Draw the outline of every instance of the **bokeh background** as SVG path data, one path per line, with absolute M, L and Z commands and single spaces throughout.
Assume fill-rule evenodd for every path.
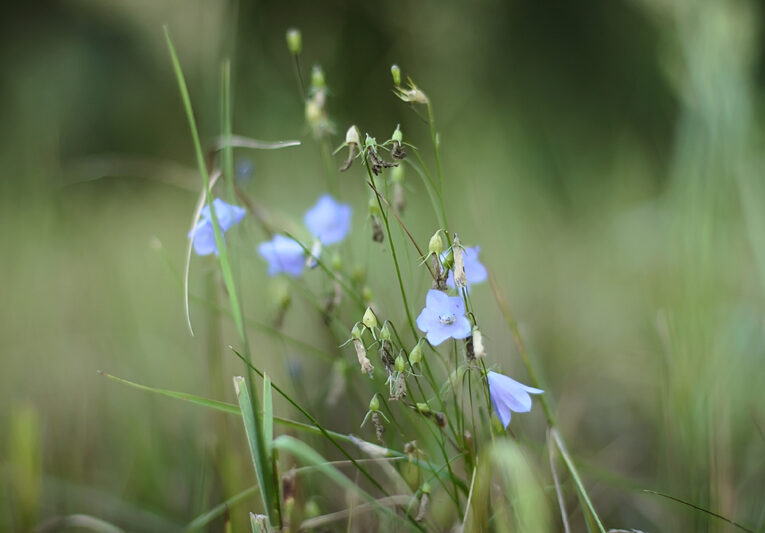
M 168 23 L 178 49 L 204 140 L 218 135 L 220 61 L 230 57 L 234 67 L 235 133 L 268 140 L 300 138 L 302 147 L 270 152 L 236 152 L 254 167 L 240 183 L 270 214 L 298 225 L 303 212 L 325 189 L 319 148 L 311 141 L 284 31 L 294 25 L 303 31 L 305 77 L 313 63 L 322 64 L 331 92 L 327 108 L 341 135 L 351 123 L 382 140 L 400 123 L 409 141 L 427 148 L 427 128 L 392 94 L 389 67 L 394 61 L 423 88 L 434 104 L 443 149 L 449 219 L 467 244 L 481 244 L 482 255 L 514 309 L 555 405 L 564 434 L 607 525 L 649 531 L 732 531 L 731 526 L 643 490 L 659 490 L 739 521 L 752 529 L 762 528 L 765 496 L 765 362 L 763 308 L 765 273 L 765 183 L 762 134 L 763 104 L 762 4 L 752 0 L 593 0 L 581 3 L 484 0 L 469 2 L 249 2 L 76 0 L 6 4 L 0 23 L 0 274 L 0 530 L 21 531 L 72 512 L 96 516 L 132 531 L 175 531 L 225 497 L 254 483 L 240 425 L 188 405 L 126 388 L 97 374 L 98 369 L 149 385 L 232 400 L 230 377 L 242 367 L 225 347 L 234 340 L 230 322 L 194 305 L 195 338 L 185 328 L 181 283 L 186 235 L 200 185 L 191 142 L 161 27 Z M 258 362 L 280 382 L 300 390 L 328 428 L 358 432 L 358 422 L 321 406 L 330 366 L 253 330 Z M 356 170 L 340 176 L 343 198 L 355 208 L 352 261 L 370 269 L 369 284 L 381 309 L 400 314 L 391 271 L 370 241 L 363 176 Z M 242 250 L 248 316 L 265 323 L 274 320 L 273 286 L 254 250 L 261 237 L 254 225 L 243 231 Z M 523 380 L 522 366 L 487 286 L 473 290 L 493 364 Z M 335 350 L 306 305 L 297 302 L 285 318 L 284 331 L 353 361 L 351 352 Z M 426 194 L 413 173 L 409 177 L 407 224 L 423 244 L 437 227 Z M 192 293 L 210 292 L 212 264 L 195 258 L 192 268 Z M 422 291 L 423 276 L 410 255 L 406 282 Z

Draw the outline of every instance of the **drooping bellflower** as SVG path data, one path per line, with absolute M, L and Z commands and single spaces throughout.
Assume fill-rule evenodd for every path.
M 264 242 L 259 245 L 258 251 L 262 257 L 266 259 L 269 265 L 268 270 L 268 274 L 272 276 L 283 272 L 291 276 L 296 277 L 302 273 L 305 262 L 304 255 L 304 249 L 299 243 L 292 239 L 281 235 L 275 235 L 271 241 Z
M 308 228 L 315 238 L 326 246 L 342 241 L 346 236 L 350 228 L 351 220 L 351 206 L 337 202 L 332 196 L 325 194 L 319 198 L 318 202 L 310 209 L 305 213 L 305 222 Z
M 491 371 L 487 374 L 491 401 L 498 418 L 506 429 L 511 420 L 512 411 L 522 413 L 531 411 L 532 401 L 530 394 L 541 394 L 545 392 L 539 389 L 527 386 L 504 375 Z
M 441 291 L 435 290 L 429 290 L 426 297 L 426 305 L 417 318 L 416 322 L 419 329 L 426 333 L 426 338 L 431 345 L 435 346 L 440 344 L 448 338 L 463 339 L 471 336 L 471 324 L 466 315 L 463 300 L 458 297 L 451 297 Z
M 200 218 L 196 226 L 189 232 L 188 237 L 193 239 L 193 245 L 195 253 L 199 255 L 208 255 L 212 253 L 219 254 L 215 240 L 210 207 L 207 205 L 202 208 Z M 215 212 L 221 231 L 225 234 L 226 231 L 241 221 L 245 214 L 245 209 L 238 206 L 229 204 L 220 199 L 216 198 L 213 202 Z

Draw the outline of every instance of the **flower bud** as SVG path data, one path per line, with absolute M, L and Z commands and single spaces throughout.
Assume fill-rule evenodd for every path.
M 421 362 L 423 358 L 423 350 L 421 341 L 419 341 L 411 351 L 409 355 L 409 361 L 413 366 Z
M 473 351 L 475 358 L 479 359 L 484 358 L 486 354 L 482 338 L 482 334 L 476 325 L 473 329 L 472 333 L 472 337 Z
M 375 394 L 370 401 L 369 406 L 369 410 L 372 412 L 376 412 L 380 410 L 380 402 L 377 394 Z
M 352 327 L 351 334 L 352 338 L 356 339 L 360 339 L 362 335 L 363 332 L 358 322 Z
M 391 339 L 391 335 L 390 331 L 389 322 L 385 321 L 382 327 L 379 335 L 380 339 L 386 341 L 390 341 Z
M 314 89 L 322 89 L 326 87 L 326 82 L 324 74 L 321 66 L 317 64 L 313 66 L 312 71 L 311 80 L 311 84 Z
M 346 133 L 345 142 L 348 144 L 353 144 L 360 145 L 360 137 L 358 129 L 355 125 L 351 125 L 348 129 Z
M 378 322 L 376 317 L 374 313 L 371 308 L 372 307 L 367 307 L 362 319 L 363 324 L 369 329 L 374 330 L 378 326 Z
M 306 121 L 309 125 L 314 126 L 318 124 L 323 118 L 323 111 L 321 105 L 314 99 L 310 99 L 306 101 L 305 110 L 305 117 Z
M 401 143 L 402 141 L 402 133 L 400 129 L 400 126 L 397 126 L 397 127 L 393 134 L 391 139 L 394 141 Z
M 431 487 L 429 483 L 425 482 L 422 486 L 421 491 L 424 494 L 430 494 L 431 490 Z
M 393 79 L 394 85 L 399 86 L 401 83 L 401 72 L 400 68 L 397 64 L 393 64 L 391 67 L 391 74 Z
M 431 413 L 431 410 L 427 402 L 418 402 L 417 404 L 416 402 L 416 407 L 419 412 L 426 415 Z
M 428 247 L 430 253 L 435 255 L 440 256 L 443 251 L 443 240 L 441 236 L 441 229 L 437 230 L 430 239 Z
M 302 36 L 300 31 L 296 28 L 289 28 L 286 33 L 286 40 L 289 52 L 294 55 L 299 55 L 302 50 Z
M 406 361 L 402 355 L 398 355 L 395 360 L 394 365 L 394 367 L 397 372 L 404 372 L 406 369 Z

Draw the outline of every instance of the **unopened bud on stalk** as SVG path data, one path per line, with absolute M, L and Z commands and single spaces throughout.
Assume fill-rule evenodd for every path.
M 353 327 L 351 331 L 351 335 L 353 339 L 360 339 L 363 333 L 363 331 L 359 325 L 358 321 Z
M 451 269 L 454 267 L 454 255 L 452 250 L 450 248 L 445 255 L 442 260 L 442 264 L 446 270 Z
M 431 238 L 430 237 L 428 248 L 430 253 L 435 255 L 440 256 L 443 251 L 443 240 L 441 236 L 442 229 L 435 232 Z
M 464 265 L 464 257 L 463 255 L 464 251 L 456 234 L 455 233 L 452 249 L 454 260 L 454 268 L 453 270 L 455 286 L 459 289 L 467 286 L 467 282 Z
M 483 359 L 486 355 L 485 349 L 483 343 L 482 334 L 476 325 L 472 332 L 472 340 L 474 357 L 477 359 Z
M 312 87 L 317 90 L 324 89 L 326 86 L 326 82 L 323 70 L 319 64 L 313 66 L 312 70 L 311 83 Z
M 413 366 L 421 362 L 423 358 L 423 352 L 422 343 L 423 342 L 419 341 L 411 351 L 409 355 L 409 361 Z
M 296 28 L 289 28 L 286 33 L 286 40 L 289 52 L 294 55 L 299 55 L 302 50 L 302 36 L 300 31 Z
M 427 402 L 419 402 L 415 404 L 417 409 L 420 413 L 427 415 L 431 413 L 431 410 Z
M 369 410 L 372 412 L 378 412 L 380 409 L 380 402 L 378 396 L 378 394 L 375 394 L 370 401 L 369 406 Z
M 367 307 L 362 319 L 363 324 L 370 330 L 374 330 L 378 326 L 378 322 L 376 317 L 374 313 L 371 308 L 372 307 Z
M 379 336 L 381 340 L 386 341 L 390 341 L 391 339 L 391 335 L 390 331 L 389 322 L 385 321 L 381 329 Z
M 360 138 L 358 128 L 354 125 L 349 127 L 346 133 L 345 142 L 348 144 L 354 144 L 358 146 L 360 143 Z
M 406 361 L 402 355 L 398 355 L 395 360 L 394 365 L 394 367 L 397 372 L 404 372 L 406 369 Z
M 393 80 L 395 86 L 399 86 L 401 83 L 401 71 L 400 67 L 396 64 L 391 65 L 391 73 Z

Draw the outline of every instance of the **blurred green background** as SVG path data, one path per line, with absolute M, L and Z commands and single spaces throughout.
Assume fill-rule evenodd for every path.
M 299 138 L 303 146 L 274 152 L 241 152 L 255 167 L 242 186 L 275 217 L 299 223 L 303 212 L 325 190 L 319 149 L 308 133 L 284 32 L 291 25 L 303 30 L 305 77 L 313 63 L 322 63 L 331 92 L 327 108 L 341 135 L 350 124 L 385 140 L 399 122 L 407 139 L 427 148 L 427 128 L 392 94 L 389 67 L 395 61 L 431 98 L 441 136 L 450 222 L 467 245 L 481 244 L 483 256 L 513 308 L 550 392 L 565 436 L 607 525 L 649 531 L 732 531 L 731 526 L 640 489 L 658 489 L 756 528 L 762 527 L 765 492 L 765 365 L 763 299 L 765 276 L 765 193 L 762 130 L 763 79 L 762 6 L 755 1 L 601 0 L 574 3 L 479 0 L 472 2 L 248 2 L 81 0 L 6 5 L 0 25 L 0 158 L 4 175 L 0 184 L 0 530 L 24 531 L 55 517 L 78 513 L 97 516 L 132 531 L 172 531 L 254 480 L 239 422 L 124 387 L 97 375 L 97 369 L 153 386 L 233 399 L 230 377 L 242 368 L 225 348 L 232 341 L 231 324 L 193 306 L 197 337 L 186 332 L 180 283 L 188 227 L 200 185 L 191 142 L 161 28 L 168 23 L 184 68 L 203 139 L 218 135 L 220 61 L 231 57 L 235 82 L 235 133 L 268 140 Z M 358 432 L 358 422 L 321 407 L 329 367 L 254 331 L 257 362 L 281 382 L 303 391 L 328 428 Z M 400 314 L 400 300 L 389 288 L 393 277 L 369 239 L 364 182 L 357 170 L 340 175 L 343 198 L 354 205 L 353 258 L 370 269 L 370 285 L 382 310 Z M 241 240 L 248 316 L 266 323 L 273 319 L 272 286 L 254 249 L 262 237 L 252 225 Z M 487 286 L 474 290 L 492 362 L 522 380 L 522 365 Z M 422 244 L 437 227 L 425 192 L 411 172 L 406 221 Z M 308 310 L 297 304 L 286 317 L 284 332 L 333 351 Z M 213 264 L 196 258 L 192 264 L 192 292 L 204 295 Z M 423 275 L 410 255 L 409 283 L 423 291 Z M 222 375 L 210 377 L 212 357 L 226 362 Z M 215 459 L 218 447 L 229 450 L 224 468 Z M 302 363 L 302 372 L 287 373 L 289 361 Z

